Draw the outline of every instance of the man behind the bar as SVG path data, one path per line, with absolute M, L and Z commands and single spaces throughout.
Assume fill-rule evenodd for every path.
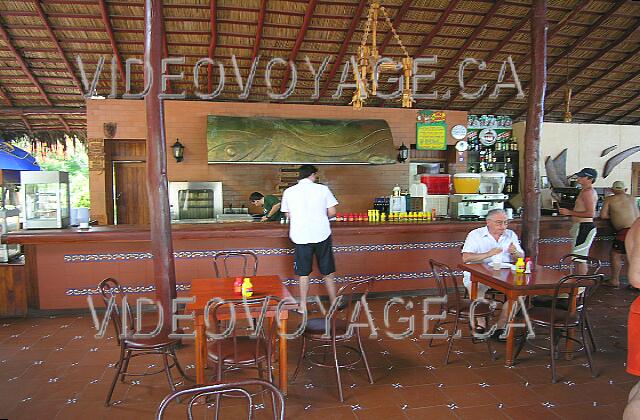
M 336 296 L 334 280 L 335 264 L 332 249 L 331 229 L 329 219 L 335 216 L 336 212 L 335 206 L 339 203 L 326 185 L 316 184 L 317 167 L 307 164 L 300 167 L 297 185 L 287 188 L 283 193 L 281 209 L 289 218 L 290 222 L 289 235 L 295 246 L 294 267 L 295 273 L 299 276 L 301 309 L 305 311 L 309 285 L 309 275 L 312 270 L 313 255 L 315 255 L 319 270 L 323 277 L 332 304 Z
M 249 198 L 252 204 L 256 206 L 260 206 L 264 208 L 264 213 L 261 219 L 262 222 L 271 221 L 280 221 L 283 215 L 280 209 L 281 205 L 280 201 L 276 196 L 270 195 L 265 196 L 259 192 L 253 192 Z
M 626 189 L 625 184 L 621 181 L 615 181 L 611 188 L 613 195 L 607 197 L 604 201 L 600 214 L 601 219 L 610 219 L 611 224 L 616 231 L 616 235 L 613 241 L 610 257 L 612 266 L 612 273 L 610 281 L 604 284 L 611 287 L 620 287 L 620 274 L 623 266 L 626 258 L 625 239 L 631 226 L 640 215 L 635 198 L 626 193 Z
M 576 200 L 573 210 L 562 208 L 559 211 L 561 215 L 566 215 L 570 216 L 573 223 L 570 233 L 573 239 L 573 244 L 572 253 L 583 256 L 588 256 L 590 248 L 596 234 L 596 227 L 593 220 L 595 216 L 595 211 L 598 197 L 593 185 L 597 178 L 597 171 L 592 168 L 584 168 L 576 174 L 578 183 L 582 188 Z M 576 260 L 576 274 L 585 275 L 588 270 L 587 263 Z
M 628 339 L 627 372 L 636 376 L 640 376 L 640 296 L 634 300 L 631 306 L 628 319 Z M 627 251 L 629 262 L 628 276 L 630 285 L 636 288 L 640 288 L 640 219 L 636 219 L 629 231 L 625 240 L 625 246 Z M 628 403 L 623 415 L 623 420 L 634 420 L 640 418 L 640 381 L 632 389 L 629 395 Z
M 491 263 L 495 258 L 502 262 L 512 262 L 525 256 L 515 232 L 507 228 L 509 221 L 506 212 L 500 209 L 493 209 L 486 214 L 486 226 L 472 230 L 466 237 L 462 250 L 462 259 L 464 263 Z M 498 337 L 504 329 L 508 317 L 507 304 L 503 306 L 497 325 L 499 329 L 494 333 L 494 337 Z M 489 287 L 479 283 L 477 297 L 482 299 Z M 483 319 L 478 319 L 476 332 L 483 333 L 486 326 Z M 471 281 L 465 276 L 463 281 L 471 296 Z

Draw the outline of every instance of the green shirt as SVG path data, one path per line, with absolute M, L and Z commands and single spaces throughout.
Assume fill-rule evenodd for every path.
M 280 200 L 276 197 L 272 195 L 268 195 L 264 197 L 264 206 L 263 204 L 264 212 L 264 216 L 267 216 L 272 209 L 274 205 L 280 203 Z M 268 218 L 268 221 L 279 221 L 283 216 L 282 212 L 278 209 L 273 215 Z

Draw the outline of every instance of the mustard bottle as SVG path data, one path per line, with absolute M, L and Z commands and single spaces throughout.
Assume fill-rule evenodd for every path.
M 242 288 L 242 296 L 246 298 L 252 297 L 253 293 L 253 286 L 249 277 L 245 277 L 243 281 Z
M 523 258 L 518 258 L 516 263 L 515 265 L 516 269 L 516 273 L 524 273 L 525 269 L 525 265 L 524 260 Z

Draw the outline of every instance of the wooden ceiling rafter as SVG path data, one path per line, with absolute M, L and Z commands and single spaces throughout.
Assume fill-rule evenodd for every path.
M 262 39 L 266 13 L 267 4 L 267 0 L 260 0 L 260 11 L 259 11 L 257 24 L 255 37 L 251 61 L 253 62 L 257 56 L 260 49 L 260 44 Z
M 0 22 L 0 36 L 4 39 L 5 43 L 12 53 L 14 60 L 16 60 L 22 71 L 36 88 L 39 90 L 40 95 L 49 106 L 53 106 L 53 104 L 42 86 L 29 68 L 29 67 L 19 51 L 14 46 L 8 33 L 5 29 L 1 21 Z M 70 131 L 67 122 L 59 115 L 55 116 L 62 124 L 67 131 Z
M 582 12 L 584 8 L 591 0 L 583 0 L 568 12 L 560 21 L 558 21 L 547 35 L 547 39 L 549 40 L 556 36 L 568 21 L 574 18 L 578 13 Z M 514 64 L 515 68 L 519 68 L 530 60 L 530 54 L 525 54 L 522 58 L 517 60 Z M 471 110 L 486 98 L 482 97 L 473 102 L 469 107 Z M 525 24 L 529 21 L 532 14 L 532 9 L 520 22 Z M 501 50 L 507 43 L 511 42 L 507 36 L 503 40 L 507 40 L 507 42 L 499 48 L 495 48 Z M 509 100 L 506 100 L 499 106 L 502 107 Z M 515 33 L 512 35 L 510 31 L 511 36 L 515 35 Z M 484 60 L 488 62 L 490 60 Z M 475 74 L 479 72 L 477 70 Z
M 392 27 L 398 31 L 399 26 L 402 22 L 405 15 L 409 10 L 411 6 L 413 0 L 404 0 L 400 8 L 396 13 L 392 22 Z M 382 56 L 384 51 L 391 40 L 393 36 L 393 32 L 389 29 L 385 35 L 378 49 L 379 55 Z
M 82 84 L 76 75 L 73 67 L 69 61 L 64 50 L 62 48 L 56 37 L 45 13 L 39 0 L 33 0 L 32 4 L 33 4 L 35 8 L 38 15 L 42 21 L 49 36 L 63 63 L 67 69 L 75 86 L 76 86 L 81 94 L 83 91 Z
M 288 58 L 288 62 L 292 62 L 294 63 L 296 59 L 301 46 L 304 39 L 315 10 L 317 4 L 317 0 L 309 0 L 307 6 L 302 25 L 299 31 L 295 41 L 294 46 L 290 53 Z M 282 81 L 280 89 L 281 92 L 284 91 L 287 84 L 289 80 L 291 71 L 289 66 L 287 66 Z
M 109 15 L 108 8 L 105 0 L 99 0 L 99 5 L 101 13 L 101 17 L 111 45 L 114 57 L 116 57 L 116 63 L 122 82 L 125 83 L 126 75 L 117 43 L 115 37 L 113 29 Z
M 512 28 L 508 33 L 490 53 L 484 59 L 485 63 L 490 63 L 502 50 L 508 43 L 512 42 L 513 37 L 524 28 L 529 21 L 533 11 L 529 11 L 529 13 L 520 19 Z M 474 69 L 470 76 L 465 82 L 466 85 L 469 85 L 481 71 L 480 69 Z M 444 107 L 444 109 L 448 109 L 456 99 L 457 95 L 452 95 L 448 102 Z M 471 110 L 481 99 L 477 99 L 470 108 Z
M 430 32 L 426 35 L 421 43 L 413 53 L 412 56 L 414 59 L 420 57 L 423 52 L 429 47 L 434 38 L 435 38 L 446 22 L 447 19 L 452 12 L 461 0 L 451 0 L 447 6 L 442 12 L 436 23 Z
M 579 114 L 585 109 L 591 106 L 601 98 L 606 97 L 618 89 L 622 86 L 635 78 L 640 76 L 640 70 L 615 83 L 614 85 L 607 88 L 606 92 L 597 95 L 596 99 L 588 102 L 571 112 L 574 114 Z M 584 85 L 574 92 L 574 98 L 577 93 L 579 93 L 592 85 Z M 626 60 L 619 63 L 619 65 L 624 65 L 626 62 Z
M 479 34 L 483 31 L 488 23 L 493 17 L 499 8 L 503 6 L 506 0 L 497 0 L 486 13 L 478 25 L 453 57 L 449 59 L 447 63 L 442 70 L 436 71 L 439 73 L 434 80 L 424 86 L 422 90 L 428 92 L 436 85 L 457 62 L 462 56 L 468 48 L 475 40 Z
M 318 98 L 313 102 L 316 103 L 323 97 L 327 90 L 337 71 L 341 65 L 346 54 L 356 29 L 359 25 L 362 18 L 362 15 L 367 5 L 367 0 L 360 0 L 355 12 L 354 13 L 351 21 L 335 60 L 332 64 L 329 72 Z
M 564 58 L 569 56 L 594 30 L 598 28 L 599 24 L 610 18 L 617 11 L 627 3 L 625 2 L 614 2 L 613 6 L 608 11 L 601 15 L 572 43 L 570 47 L 564 49 L 562 53 L 549 61 L 547 65 L 547 72 Z M 508 102 L 513 99 L 514 95 L 509 93 L 504 100 L 497 106 L 492 109 L 491 114 L 494 114 Z M 560 31 L 561 27 L 562 26 L 558 25 L 553 29 L 555 30 L 554 35 Z M 527 83 L 523 83 L 522 90 L 526 91 L 529 85 L 528 81 Z M 580 3 L 586 5 L 585 0 Z M 551 36 L 548 36 L 547 40 L 551 40 Z M 523 108 L 526 110 L 526 103 Z
M 604 113 L 600 112 L 594 117 L 586 120 L 586 122 L 592 122 L 598 119 L 605 118 L 607 117 L 607 114 L 627 104 L 635 102 L 640 100 L 640 94 L 636 94 L 636 96 L 632 98 L 628 98 L 613 105 L 608 111 Z M 611 116 L 611 123 L 614 123 L 623 119 L 636 112 L 640 108 L 633 108 L 620 116 Z
M 209 17 L 210 32 L 209 35 L 208 58 L 214 60 L 216 47 L 218 43 L 217 20 L 217 0 L 210 0 L 209 9 L 210 16 Z M 207 69 L 208 69 L 207 74 L 207 92 L 211 92 L 213 85 L 213 66 L 208 64 Z
M 610 49 L 627 41 L 640 26 L 640 21 L 639 19 L 635 26 L 628 29 L 620 38 L 610 42 L 607 46 L 603 48 L 594 56 L 589 58 L 587 64 L 575 69 L 567 78 L 570 82 L 583 71 L 589 68 L 593 63 L 597 62 L 606 54 L 610 52 Z M 634 50 L 626 54 L 624 58 L 614 67 L 621 65 L 630 59 L 636 57 L 636 53 L 640 50 L 640 46 L 637 46 Z M 566 82 L 559 83 L 546 94 L 548 98 L 556 92 L 560 89 L 566 86 Z M 573 91 L 573 97 L 591 85 L 587 84 Z M 549 113 L 556 107 L 561 104 L 563 99 L 552 105 L 545 114 Z M 603 72 L 608 73 L 609 69 Z

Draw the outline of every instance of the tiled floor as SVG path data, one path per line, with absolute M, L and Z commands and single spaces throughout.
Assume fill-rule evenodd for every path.
M 594 356 L 599 377 L 592 378 L 581 353 L 571 361 L 561 361 L 559 369 L 560 383 L 551 385 L 548 354 L 538 350 L 523 351 L 515 368 L 506 368 L 503 363 L 504 345 L 496 342 L 499 361 L 491 362 L 484 344 L 472 344 L 467 340 L 456 342 L 450 365 L 443 365 L 445 342 L 436 342 L 430 349 L 419 336 L 423 328 L 420 298 L 413 298 L 416 333 L 405 340 L 392 340 L 381 330 L 379 338 L 365 340 L 375 384 L 369 384 L 362 366 L 342 372 L 346 402 L 339 403 L 332 370 L 306 366 L 295 383 L 291 384 L 287 402 L 287 418 L 324 419 L 437 419 L 441 418 L 512 419 L 548 418 L 579 419 L 621 419 L 629 390 L 637 380 L 625 372 L 626 320 L 629 305 L 636 296 L 633 292 L 600 288 L 590 312 L 599 350 Z M 95 340 L 90 315 L 0 320 L 0 418 L 17 419 L 151 419 L 159 402 L 169 390 L 163 375 L 133 379 L 117 386 L 114 398 L 119 403 L 107 409 L 103 405 L 119 351 L 114 339 Z M 236 400 L 225 399 L 222 405 L 223 418 L 241 419 L 241 408 Z M 193 342 L 187 342 L 178 354 L 187 371 L 193 373 Z M 370 303 L 376 323 L 382 329 L 384 300 L 375 300 Z M 293 374 L 299 343 L 298 339 L 289 344 L 289 371 Z M 132 361 L 131 369 L 152 369 L 160 360 L 149 359 Z M 173 407 L 166 418 L 186 418 L 183 405 Z M 257 408 L 257 418 L 269 418 L 269 403 Z M 390 327 L 396 332 L 404 330 L 408 325 L 395 322 Z M 409 313 L 396 312 L 396 305 L 390 312 L 392 320 Z M 203 418 L 212 418 L 212 411 L 202 406 Z

